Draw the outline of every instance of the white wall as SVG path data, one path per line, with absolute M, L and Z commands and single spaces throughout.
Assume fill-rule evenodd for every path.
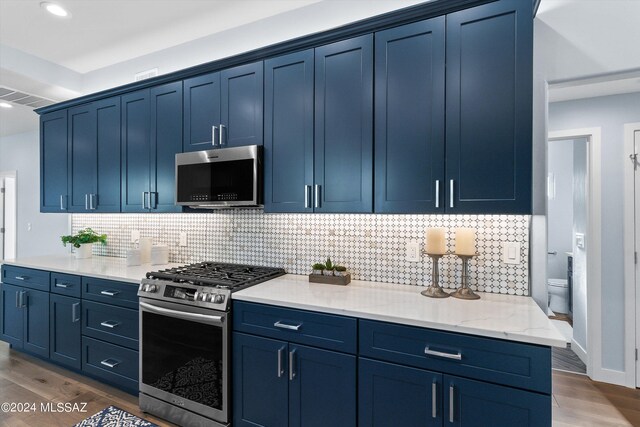
M 569 196 L 573 205 L 573 217 L 571 247 L 573 254 L 573 287 L 572 291 L 573 299 L 573 344 L 582 347 L 582 354 L 586 354 L 587 346 L 587 258 L 586 251 L 576 245 L 576 233 L 586 234 L 587 230 L 587 146 L 587 141 L 583 139 L 574 141 L 573 148 L 573 197 Z
M 67 233 L 69 226 L 69 214 L 43 214 L 39 212 L 40 182 L 39 151 L 39 139 L 38 130 L 29 132 L 0 138 L 0 171 L 17 171 L 17 257 L 26 257 L 67 252 L 60 242 L 60 236 Z M 28 224 L 32 224 L 29 231 Z
M 623 152 L 624 138 L 623 123 L 636 122 L 640 119 L 640 93 L 618 95 L 549 104 L 549 131 L 557 131 L 569 129 L 602 127 L 602 157 L 601 161 L 602 175 L 602 302 L 602 368 L 624 372 L 624 288 L 623 265 L 623 165 L 625 159 Z

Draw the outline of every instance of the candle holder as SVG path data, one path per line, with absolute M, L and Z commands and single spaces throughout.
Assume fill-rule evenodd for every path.
M 471 300 L 480 299 L 480 296 L 475 293 L 472 289 L 468 287 L 468 278 L 469 262 L 474 255 L 456 255 L 462 259 L 462 268 L 461 287 L 456 290 L 450 294 L 450 296 L 461 299 L 466 299 Z
M 427 255 L 431 258 L 433 263 L 432 276 L 432 282 L 430 286 L 425 290 L 421 292 L 421 294 L 428 297 L 437 298 L 445 298 L 450 296 L 450 294 L 444 291 L 439 285 L 439 268 L 438 266 L 440 258 L 444 255 L 440 254 L 430 254 L 423 251 L 423 254 Z

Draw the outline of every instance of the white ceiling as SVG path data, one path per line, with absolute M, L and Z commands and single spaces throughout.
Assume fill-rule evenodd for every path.
M 61 100 L 131 80 L 134 71 L 143 71 L 147 61 L 150 69 L 163 57 L 164 65 L 173 61 L 183 67 L 214 59 L 218 53 L 273 42 L 270 33 L 287 36 L 317 31 L 354 20 L 417 3 L 422 0 L 54 0 L 67 8 L 72 15 L 71 19 L 58 19 L 46 13 L 39 5 L 41 0 L 0 0 L 0 85 L 52 99 Z M 640 0 L 542 0 L 536 21 L 536 41 L 544 45 L 551 100 L 561 100 L 640 90 L 640 24 Z M 27 108 L 14 108 L 10 110 L 0 109 L 0 137 L 34 128 L 34 113 Z M 200 52 L 210 46 L 212 54 L 191 58 L 194 52 Z M 210 40 L 223 40 L 226 45 L 208 44 Z M 279 27 L 295 28 L 288 32 Z

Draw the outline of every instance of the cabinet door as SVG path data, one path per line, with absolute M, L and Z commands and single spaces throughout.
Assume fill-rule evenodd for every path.
M 445 426 L 478 427 L 513 426 L 524 427 L 551 426 L 551 396 L 492 384 L 444 375 L 444 404 Z
M 243 334 L 234 331 L 232 338 L 233 364 L 233 384 L 232 388 L 233 398 L 233 417 L 235 426 L 288 426 L 288 399 L 287 352 L 288 346 L 286 342 Z
M 50 294 L 50 312 L 49 325 L 50 347 L 50 359 L 64 365 L 77 369 L 81 369 L 81 325 L 80 318 L 81 314 L 80 303 L 80 299 L 53 294 Z
M 289 377 L 290 381 L 289 390 L 289 427 L 322 427 L 326 426 L 339 427 L 350 427 L 356 425 L 356 357 L 331 351 L 318 349 L 299 345 L 289 344 Z
M 147 212 L 145 197 L 150 190 L 150 167 L 151 150 L 149 134 L 149 90 L 143 90 L 122 96 L 122 143 L 121 212 Z
M 390 427 L 401 426 L 412 427 L 441 426 L 443 422 L 442 381 L 442 374 L 419 369 L 383 362 L 360 358 L 359 363 L 358 384 L 359 396 L 359 427 Z
M 376 33 L 375 40 L 375 212 L 386 213 L 427 213 L 444 212 L 444 151 L 445 17 L 440 17 Z
M 40 192 L 40 212 L 64 212 L 68 210 L 67 184 L 68 146 L 67 133 L 67 110 L 62 110 L 40 116 Z
M 97 175 L 97 134 L 95 110 L 90 103 L 68 110 L 68 129 L 69 167 L 68 174 L 69 212 L 90 212 L 89 195 L 96 192 Z
M 49 292 L 38 291 L 30 289 L 25 289 L 24 304 L 24 350 L 38 355 L 49 358 Z
M 182 207 L 175 204 L 175 155 L 181 152 L 183 144 L 182 139 L 183 134 L 182 125 L 182 81 L 151 88 L 151 150 L 152 154 L 151 167 L 151 212 L 182 212 Z
M 320 186 L 316 192 L 319 199 L 314 201 L 316 212 L 339 212 L 343 213 L 372 212 L 373 206 L 373 143 L 372 138 L 373 116 L 373 35 L 367 35 L 320 47 L 315 50 L 315 184 Z
M 184 80 L 184 125 L 183 152 L 206 150 L 213 148 L 212 142 L 213 126 L 218 127 L 221 122 L 220 105 L 220 73 L 217 72 Z
M 8 343 L 17 348 L 23 348 L 24 329 L 23 326 L 24 311 L 20 306 L 20 292 L 23 291 L 23 288 L 4 283 L 0 283 L 0 306 L 1 310 L 0 317 L 0 339 Z
M 313 50 L 307 50 L 265 61 L 265 129 L 264 152 L 265 168 L 264 173 L 265 185 L 264 212 L 313 212 L 312 196 L 313 176 L 313 131 L 314 61 Z
M 447 36 L 446 141 L 447 211 L 451 213 L 531 213 L 532 159 L 532 2 L 504 0 L 457 12 L 447 16 Z
M 228 147 L 250 145 L 262 145 L 263 141 L 263 61 L 239 66 L 221 71 L 221 121 L 225 129 L 221 130 L 220 141 L 222 147 Z
M 120 212 L 121 194 L 120 180 L 121 176 L 121 114 L 120 97 L 114 97 L 92 103 L 95 111 L 97 130 L 97 151 L 96 166 L 97 170 L 96 185 L 91 206 L 95 212 Z

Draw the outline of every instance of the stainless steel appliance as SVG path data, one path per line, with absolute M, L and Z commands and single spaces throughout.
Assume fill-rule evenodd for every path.
M 230 422 L 230 324 L 230 301 L 233 292 L 285 274 L 283 269 L 220 263 L 205 262 L 171 269 L 148 273 L 141 282 L 138 293 L 140 300 L 140 383 L 139 405 L 142 410 L 183 426 L 228 426 Z
M 262 203 L 262 146 L 253 145 L 241 147 L 224 148 L 202 151 L 176 154 L 176 204 L 196 208 L 214 209 L 219 208 L 244 207 L 260 207 Z

